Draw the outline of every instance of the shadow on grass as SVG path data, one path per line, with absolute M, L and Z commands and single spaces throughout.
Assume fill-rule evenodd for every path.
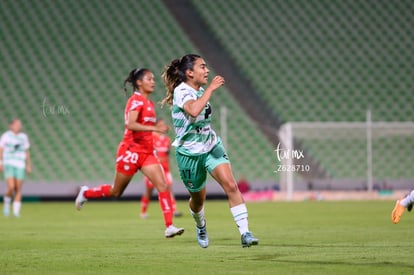
M 250 259 L 254 261 L 268 261 L 291 264 L 318 265 L 330 265 L 357 266 L 399 268 L 414 268 L 414 262 L 413 264 L 400 261 L 395 261 L 380 259 L 376 261 L 369 257 L 363 256 L 354 260 L 334 260 L 336 259 L 328 260 L 316 260 L 308 259 L 310 260 L 282 259 L 286 257 L 301 257 L 297 254 L 292 256 L 292 253 L 284 251 L 285 252 L 280 251 L 273 253 L 265 253 L 258 255 L 253 255 Z M 330 244 L 283 244 L 271 245 L 261 244 L 262 247 L 273 247 L 274 249 L 287 248 L 297 249 L 300 248 L 308 248 L 325 249 L 336 248 L 340 249 L 345 248 L 353 248 L 357 249 L 356 254 L 358 254 L 363 249 L 387 249 L 391 248 L 396 249 L 407 248 L 411 248 L 411 245 L 395 245 L 391 246 L 388 244 L 381 245 L 347 244 L 340 244 L 336 245 Z M 295 251 L 300 253 L 300 251 L 295 250 Z
M 307 261 L 301 260 L 288 260 L 274 259 L 273 261 L 281 263 L 295 264 L 314 265 L 347 265 L 355 267 L 356 266 L 370 266 L 378 268 L 379 267 L 386 267 L 411 268 L 409 269 L 414 268 L 414 264 L 409 264 L 398 262 L 381 261 L 379 262 L 357 262 L 335 261 L 315 261 L 311 260 Z M 271 255 L 266 255 L 263 257 L 258 257 L 253 259 L 258 261 L 262 260 L 267 261 L 271 260 L 269 256 Z

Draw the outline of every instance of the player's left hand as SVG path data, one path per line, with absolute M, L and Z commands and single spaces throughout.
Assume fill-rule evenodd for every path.
M 159 121 L 156 125 L 157 131 L 163 133 L 167 133 L 169 129 L 169 126 L 167 124 L 166 125 L 164 121 Z

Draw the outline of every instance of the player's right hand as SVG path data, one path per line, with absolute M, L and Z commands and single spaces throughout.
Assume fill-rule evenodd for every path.
M 211 82 L 208 88 L 212 89 L 213 91 L 217 89 L 223 85 L 224 85 L 225 81 L 223 77 L 219 75 L 218 75 L 214 77 Z

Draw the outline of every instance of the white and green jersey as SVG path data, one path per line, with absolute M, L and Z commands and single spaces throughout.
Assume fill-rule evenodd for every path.
M 16 134 L 9 130 L 2 135 L 0 139 L 0 147 L 3 148 L 3 166 L 9 165 L 18 168 L 25 168 L 26 162 L 26 151 L 30 146 L 28 138 L 26 134 L 20 133 Z
M 176 147 L 177 152 L 186 155 L 200 155 L 211 151 L 218 141 L 218 137 L 215 132 L 211 127 L 211 107 L 208 102 L 203 111 L 196 117 L 192 117 L 184 111 L 183 107 L 186 102 L 190 100 L 197 100 L 203 94 L 204 90 L 202 87 L 198 92 L 187 84 L 183 82 L 174 89 L 174 94 L 172 110 L 172 114 L 173 124 L 175 129 L 176 137 L 172 145 Z

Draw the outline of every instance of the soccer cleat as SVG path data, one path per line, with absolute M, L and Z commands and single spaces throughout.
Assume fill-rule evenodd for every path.
M 165 237 L 168 238 L 172 238 L 178 235 L 182 235 L 184 232 L 184 228 L 177 228 L 173 225 L 170 225 L 165 231 Z
M 206 228 L 206 224 L 205 222 L 204 226 L 200 227 L 196 226 L 196 233 L 197 241 L 200 247 L 203 248 L 207 248 L 209 244 L 209 241 L 207 232 Z
M 398 223 L 405 209 L 400 203 L 400 200 L 397 200 L 394 208 L 392 212 L 391 218 L 393 223 L 396 224 Z
M 407 209 L 410 213 L 413 207 L 413 203 L 410 203 L 407 207 Z
M 80 190 L 78 195 L 77 196 L 75 201 L 75 205 L 77 210 L 81 210 L 81 209 L 83 205 L 87 200 L 84 196 L 85 191 L 89 189 L 88 188 L 87 186 L 82 186 Z
M 141 218 L 143 219 L 147 219 L 149 216 L 149 214 L 147 213 L 140 213 Z
M 243 248 L 252 246 L 253 245 L 258 245 L 259 241 L 259 239 L 255 238 L 252 234 L 251 232 L 247 232 L 243 234 L 242 233 L 241 240 L 242 246 Z

